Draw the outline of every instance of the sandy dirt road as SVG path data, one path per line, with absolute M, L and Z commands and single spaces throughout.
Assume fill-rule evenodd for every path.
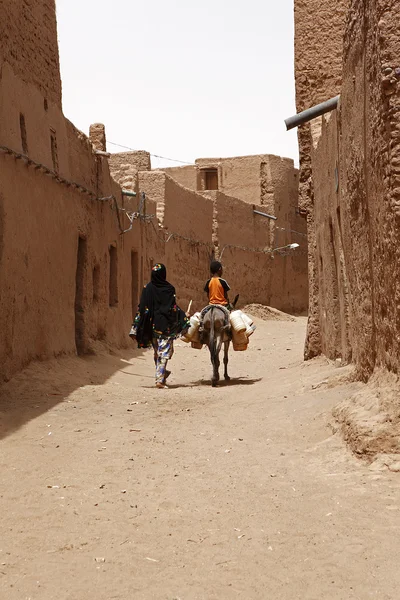
M 153 389 L 152 354 L 135 352 L 82 359 L 69 358 L 31 366 L 1 390 L 0 598 L 6 600 L 170 600 L 219 599 L 394 600 L 400 598 L 400 475 L 375 471 L 352 457 L 332 427 L 331 408 L 360 384 L 345 384 L 330 388 L 323 381 L 342 372 L 323 359 L 302 364 L 305 318 L 292 321 L 260 322 L 248 353 L 231 353 L 231 383 L 214 389 L 203 382 L 211 374 L 208 355 L 178 343 L 172 366 L 171 390 Z

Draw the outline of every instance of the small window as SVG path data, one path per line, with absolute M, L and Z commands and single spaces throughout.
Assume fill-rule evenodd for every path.
M 24 115 L 20 112 L 20 128 L 21 140 L 22 150 L 25 155 L 28 154 L 28 146 L 27 139 L 26 124 Z
M 57 143 L 56 132 L 52 127 L 50 130 L 51 152 L 53 167 L 54 171 L 58 173 L 58 152 Z
M 109 306 L 114 307 L 118 305 L 118 273 L 117 254 L 117 250 L 115 246 L 110 246 L 109 249 L 110 273 L 109 280 Z
M 208 190 L 218 190 L 218 171 L 215 167 L 215 169 L 209 169 L 205 170 L 205 189 Z

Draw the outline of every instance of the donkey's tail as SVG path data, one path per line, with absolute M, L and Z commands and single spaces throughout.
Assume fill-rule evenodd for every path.
M 209 343 L 211 358 L 213 364 L 217 360 L 222 344 L 222 335 L 216 336 L 215 329 L 214 312 L 214 308 L 211 308 L 210 323 L 210 330 Z M 217 336 L 218 338 L 218 344 L 217 341 Z

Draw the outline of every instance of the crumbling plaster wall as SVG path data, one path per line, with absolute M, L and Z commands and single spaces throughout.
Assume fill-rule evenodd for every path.
M 43 98 L 61 107 L 61 84 L 57 38 L 57 30 L 54 0 L 15 0 L 11 1 L 3 0 L 0 4 L 0 73 L 2 68 L 8 66 L 15 76 L 23 82 L 37 88 L 42 94 Z
M 360 376 L 366 379 L 377 365 L 398 372 L 400 343 L 398 334 L 400 323 L 399 244 L 398 225 L 399 217 L 400 147 L 398 120 L 400 113 L 399 64 L 400 38 L 396 24 L 400 15 L 400 5 L 393 1 L 364 2 L 350 4 L 344 46 L 344 83 L 342 92 L 341 127 L 342 138 L 341 165 L 343 208 L 345 217 L 343 222 L 352 310 L 353 352 Z
M 400 38 L 395 24 L 400 16 L 400 8 L 397 2 L 364 2 L 351 2 L 347 18 L 344 39 L 343 83 L 339 111 L 333 114 L 329 123 L 325 122 L 317 148 L 313 154 L 313 168 L 317 246 L 317 254 L 323 265 L 319 271 L 321 336 L 323 349 L 329 356 L 340 355 L 354 360 L 359 377 L 366 380 L 376 368 L 384 368 L 397 373 L 399 369 L 400 342 L 398 333 L 400 326 L 399 218 L 400 144 L 398 125 L 400 98 L 400 66 L 398 59 L 400 52 Z M 339 190 L 333 191 L 335 177 L 331 174 L 336 165 L 338 169 Z M 333 228 L 330 243 L 328 227 Z M 333 335 L 337 327 L 339 334 Z
M 347 217 L 343 213 L 341 188 L 339 178 L 340 168 L 339 164 L 340 122 L 339 113 L 336 111 L 323 118 L 320 138 L 317 146 L 312 152 L 313 185 L 314 189 L 314 214 L 316 249 L 316 270 L 318 281 L 316 288 L 318 292 L 319 326 L 322 353 L 332 359 L 341 358 L 346 362 L 350 362 L 352 358 L 351 330 L 349 320 L 349 310 L 348 281 L 343 242 L 342 219 Z
M 333 2 L 326 0 L 295 0 L 295 58 L 296 104 L 298 113 L 340 93 L 342 78 L 342 60 L 344 27 L 349 0 L 340 0 Z M 314 200 L 313 177 L 311 162 L 311 153 L 314 140 L 318 138 L 320 123 L 318 120 L 298 128 L 299 149 L 300 153 L 299 198 L 300 206 L 307 212 L 308 232 L 308 246 L 309 314 L 305 352 L 305 358 L 312 358 L 322 351 L 319 324 L 319 300 L 314 213 Z
M 125 189 L 138 192 L 138 175 L 139 171 L 151 171 L 151 158 L 149 153 L 144 151 L 130 151 L 130 152 L 110 154 L 109 159 L 110 170 L 114 179 Z

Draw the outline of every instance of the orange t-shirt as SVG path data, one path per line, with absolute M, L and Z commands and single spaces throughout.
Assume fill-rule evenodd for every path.
M 210 304 L 217 304 L 225 306 L 229 303 L 226 298 L 226 295 L 230 288 L 228 284 L 224 279 L 217 277 L 213 277 L 208 280 L 203 291 L 207 292 Z

